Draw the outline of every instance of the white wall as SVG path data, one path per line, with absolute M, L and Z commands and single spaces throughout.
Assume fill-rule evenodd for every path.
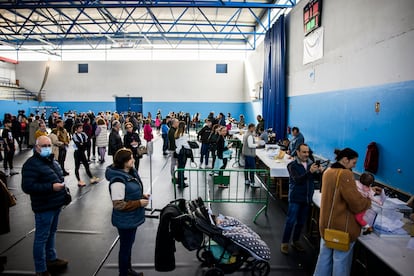
M 244 77 L 244 61 L 201 61 L 119 61 L 61 62 L 55 61 L 49 62 L 50 67 L 48 79 L 44 88 L 45 92 L 45 101 L 113 101 L 113 95 L 122 96 L 142 96 L 145 101 L 184 102 L 200 101 L 217 102 L 242 102 L 245 98 Z M 46 67 L 46 62 L 32 61 L 20 62 L 16 69 L 16 74 L 21 86 L 35 92 L 39 90 Z M 228 74 L 216 74 L 216 63 L 228 63 Z M 78 74 L 78 63 L 89 63 L 89 74 Z
M 322 22 L 324 29 L 324 55 L 322 59 L 306 65 L 302 64 L 303 54 L 303 7 L 307 1 L 301 1 L 291 12 L 289 16 L 288 41 L 288 58 L 289 62 L 288 71 L 288 95 L 292 96 L 375 85 L 410 80 L 414 79 L 414 0 L 374 0 L 354 1 L 330 0 L 323 1 Z M 309 77 L 312 71 L 315 75 L 315 80 Z

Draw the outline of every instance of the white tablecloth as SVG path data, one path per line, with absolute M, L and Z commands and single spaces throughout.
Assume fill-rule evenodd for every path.
M 269 168 L 271 177 L 289 177 L 289 174 L 287 168 L 287 164 L 291 162 L 292 158 L 291 160 L 287 154 L 283 159 L 275 159 L 274 156 L 277 155 L 278 149 L 257 149 L 256 152 L 257 157 Z

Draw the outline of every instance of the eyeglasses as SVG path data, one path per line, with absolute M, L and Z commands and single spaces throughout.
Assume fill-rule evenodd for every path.
M 46 144 L 44 145 L 39 145 L 39 147 L 44 148 L 53 146 L 50 144 Z

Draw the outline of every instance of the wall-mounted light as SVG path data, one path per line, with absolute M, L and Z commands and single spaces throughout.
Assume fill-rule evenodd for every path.
M 378 113 L 380 112 L 380 102 L 376 102 L 375 105 L 375 112 Z

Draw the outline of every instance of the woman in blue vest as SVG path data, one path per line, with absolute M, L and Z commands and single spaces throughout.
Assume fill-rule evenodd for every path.
M 118 258 L 119 266 L 119 276 L 134 275 L 143 275 L 143 273 L 138 273 L 132 270 L 131 261 L 131 253 L 134 242 L 137 229 L 145 220 L 145 208 L 149 202 L 149 194 L 143 194 L 143 184 L 134 166 L 134 160 L 131 149 L 121 148 L 115 154 L 113 158 L 113 164 L 107 167 L 105 175 L 110 184 L 110 193 L 113 204 L 112 223 L 118 230 L 120 242 L 120 246 Z

